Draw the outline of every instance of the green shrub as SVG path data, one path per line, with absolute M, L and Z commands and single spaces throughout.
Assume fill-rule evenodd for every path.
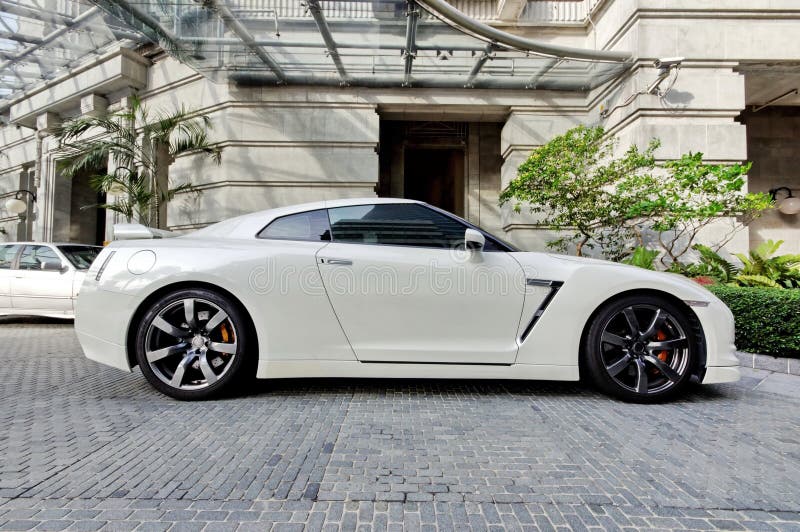
M 783 289 L 752 287 L 735 287 L 724 285 L 713 285 L 706 287 L 725 303 L 733 312 L 735 319 L 737 348 L 744 351 L 782 357 L 800 358 L 800 289 Z

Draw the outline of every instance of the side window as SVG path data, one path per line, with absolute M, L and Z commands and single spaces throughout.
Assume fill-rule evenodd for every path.
M 258 238 L 309 241 L 331 241 L 327 212 L 323 209 L 284 216 L 274 220 L 257 234 Z
M 4 245 L 0 247 L 0 269 L 11 269 L 13 262 L 18 251 L 21 245 Z
M 454 219 L 417 204 L 375 204 L 371 205 L 353 206 L 328 209 L 333 241 L 344 242 L 443 248 L 452 248 L 464 242 L 465 225 Z
M 43 270 L 43 264 L 46 262 L 62 262 L 60 258 L 49 246 L 33 245 L 27 245 L 23 250 L 19 262 L 19 269 L 24 270 Z

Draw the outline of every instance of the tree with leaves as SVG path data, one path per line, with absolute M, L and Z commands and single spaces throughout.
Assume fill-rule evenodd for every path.
M 70 178 L 85 172 L 93 172 L 102 167 L 106 172 L 90 176 L 90 185 L 99 192 L 114 196 L 114 201 L 96 206 L 119 213 L 130 222 L 136 219 L 150 226 L 161 228 L 166 224 L 166 205 L 178 193 L 194 190 L 192 183 L 170 183 L 169 168 L 178 156 L 194 152 L 203 154 L 216 164 L 221 164 L 221 149 L 210 144 L 208 133 L 212 126 L 210 118 L 206 115 L 192 113 L 182 107 L 171 112 L 160 110 L 151 112 L 135 95 L 127 108 L 102 116 L 86 116 L 67 121 L 58 128 L 55 134 L 65 155 L 61 168 L 63 174 Z
M 606 137 L 603 127 L 577 126 L 533 151 L 527 160 L 519 167 L 517 176 L 500 195 L 501 205 L 513 200 L 515 211 L 519 212 L 525 203 L 531 212 L 540 215 L 542 223 L 562 233 L 561 237 L 548 242 L 549 247 L 564 251 L 573 243 L 578 256 L 584 255 L 586 249 L 599 248 L 611 258 L 620 258 L 626 254 L 627 244 L 636 234 L 628 213 L 632 205 L 645 199 L 641 197 L 641 187 L 626 186 L 631 176 L 638 175 L 646 180 L 655 167 L 654 151 L 659 147 L 658 141 L 652 141 L 643 152 L 635 145 L 626 150 L 621 157 L 613 157 L 617 142 L 614 138 Z
M 739 228 L 753 220 L 772 204 L 768 194 L 745 192 L 746 176 L 751 164 L 717 165 L 703 163 L 703 153 L 690 153 L 659 166 L 653 154 L 660 144 L 653 139 L 642 152 L 634 144 L 619 157 L 614 156 L 617 139 L 607 136 L 603 128 L 579 126 L 568 131 L 535 150 L 519 168 L 518 175 L 501 194 L 501 204 L 514 200 L 517 212 L 526 203 L 531 212 L 540 214 L 542 223 L 560 232 L 564 235 L 549 242 L 549 246 L 563 251 L 573 243 L 578 256 L 587 248 L 598 248 L 610 259 L 619 260 L 645 245 L 649 236 L 653 234 L 662 254 L 662 263 L 677 262 L 693 245 L 703 229 L 721 219 L 739 218 L 727 235 L 714 245 L 717 249 L 728 242 Z

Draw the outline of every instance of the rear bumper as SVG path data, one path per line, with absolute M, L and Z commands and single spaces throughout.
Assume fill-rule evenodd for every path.
M 706 368 L 705 375 L 701 384 L 713 384 L 731 382 L 735 382 L 739 380 L 741 376 L 738 366 L 712 366 Z
M 97 362 L 129 372 L 131 372 L 131 368 L 128 360 L 125 346 L 119 345 L 109 341 L 96 337 L 84 332 L 76 331 L 77 336 L 86 357 Z
M 136 301 L 129 295 L 102 290 L 95 283 L 87 281 L 82 287 L 76 305 L 75 330 L 79 341 L 86 357 L 106 365 L 131 372 L 131 367 L 128 360 L 126 345 L 127 330 L 131 315 L 136 307 Z

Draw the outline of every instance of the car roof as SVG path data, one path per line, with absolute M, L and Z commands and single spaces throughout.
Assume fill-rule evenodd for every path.
M 401 198 L 384 198 L 370 197 L 368 198 L 354 198 L 327 200 L 293 205 L 260 211 L 239 216 L 219 222 L 185 235 L 184 238 L 254 238 L 257 233 L 273 220 L 283 216 L 320 209 L 362 205 L 412 203 L 421 204 L 425 202 Z

